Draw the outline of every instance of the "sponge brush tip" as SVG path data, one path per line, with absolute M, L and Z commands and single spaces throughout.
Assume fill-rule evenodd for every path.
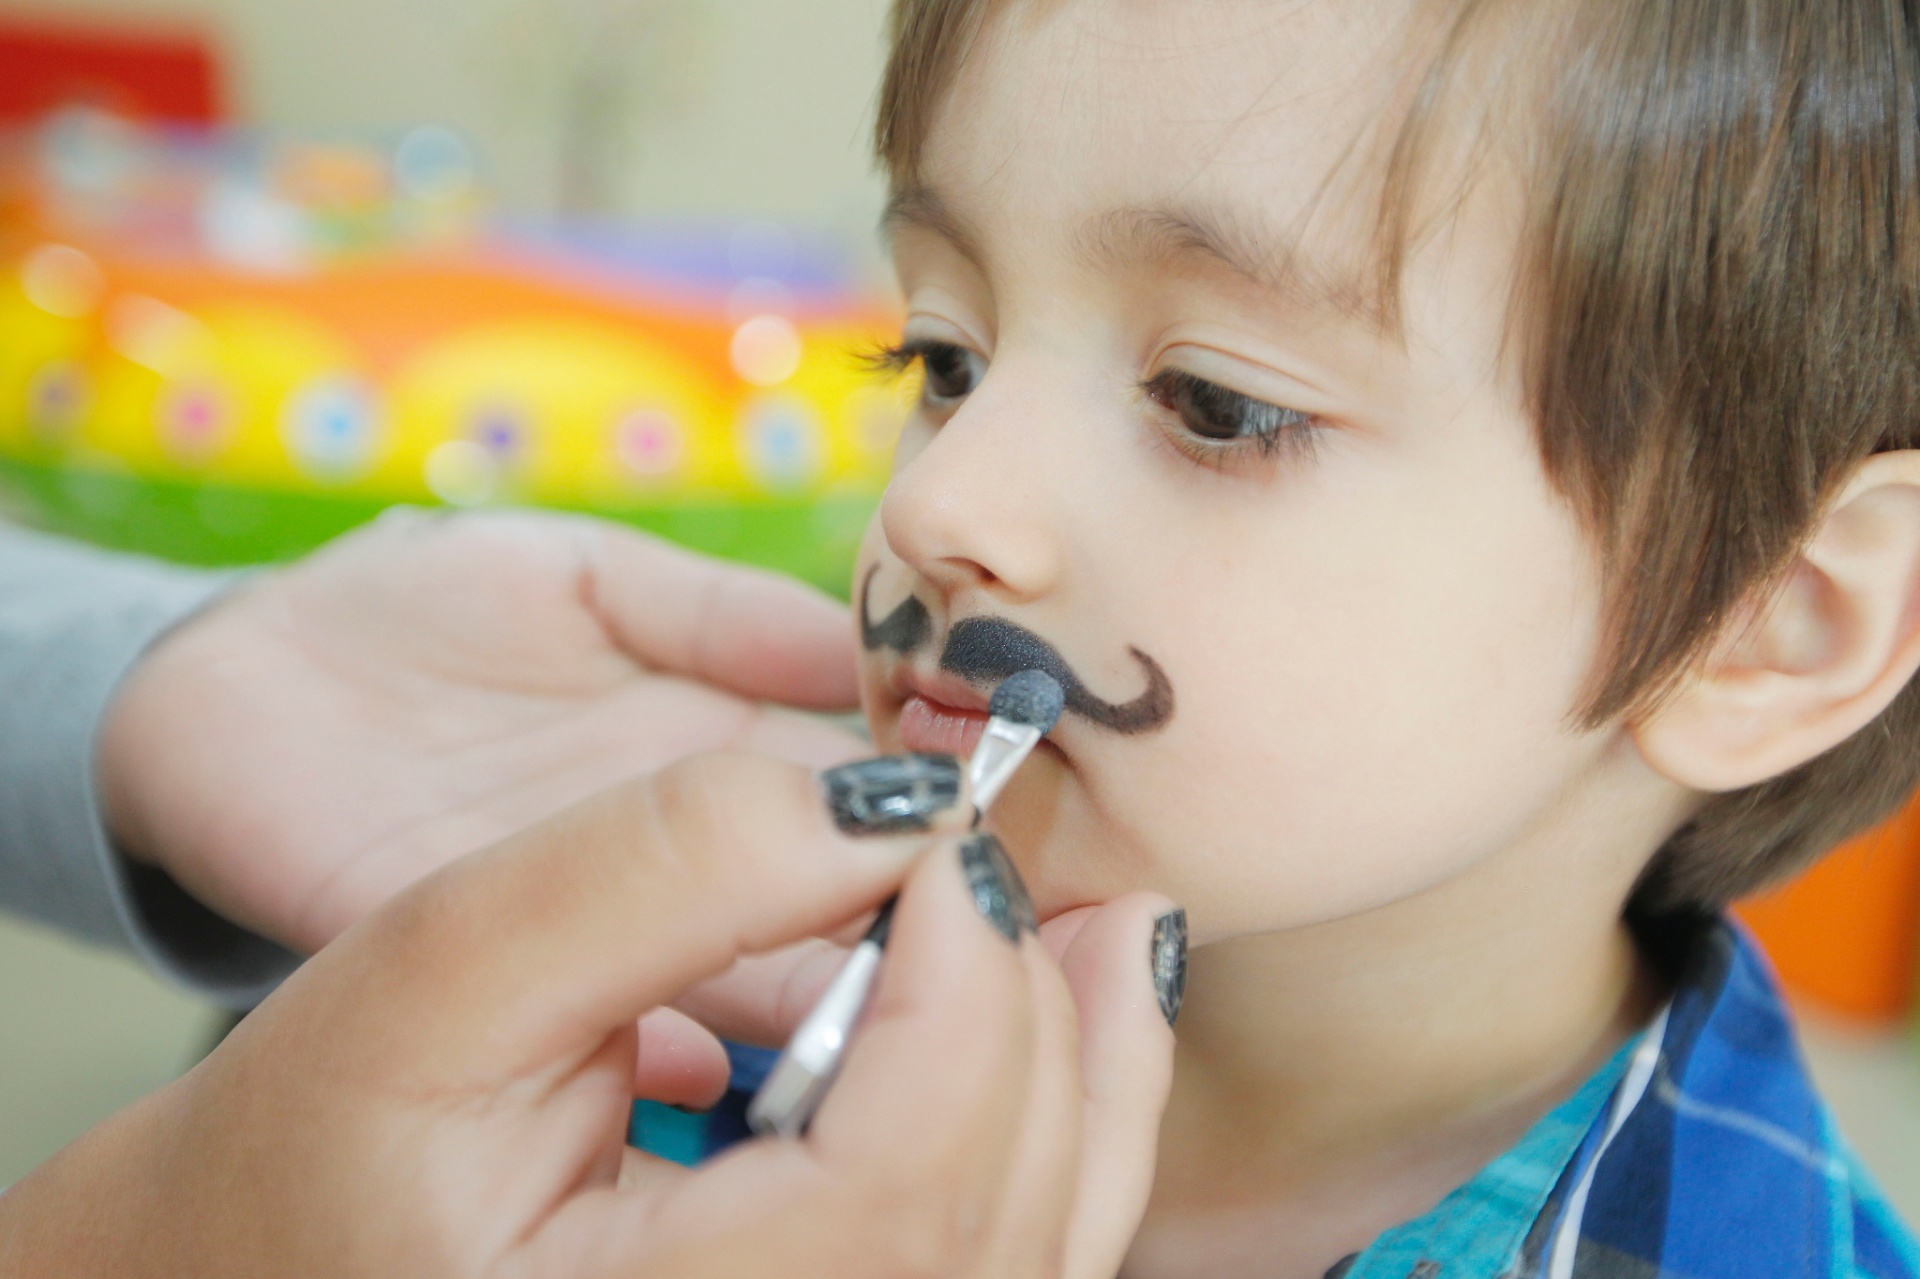
M 990 716 L 1037 729 L 1043 735 L 1053 728 L 1064 710 L 1065 696 L 1060 682 L 1041 670 L 1026 670 L 1008 677 L 993 693 L 989 708 Z

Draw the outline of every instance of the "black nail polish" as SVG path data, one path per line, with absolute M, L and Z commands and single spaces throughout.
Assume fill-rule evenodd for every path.
M 859 760 L 827 771 L 822 780 L 832 818 L 842 831 L 857 835 L 869 835 L 928 831 L 937 815 L 959 804 L 962 791 L 962 766 L 959 760 L 949 755 L 911 754 Z
M 1188 938 L 1186 912 L 1177 908 L 1158 917 L 1155 922 L 1150 957 L 1152 975 L 1161 1010 L 1170 1027 L 1175 1023 L 1183 1001 L 1187 974 Z
M 960 845 L 961 862 L 977 909 L 1007 940 L 1018 942 L 1021 933 L 1036 928 L 1034 908 L 1020 874 L 997 839 L 989 834 L 976 834 Z

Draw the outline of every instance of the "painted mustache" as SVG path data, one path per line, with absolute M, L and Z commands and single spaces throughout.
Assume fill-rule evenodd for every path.
M 890 649 L 904 656 L 925 645 L 931 634 L 931 620 L 928 611 L 918 598 L 910 594 L 879 623 L 871 621 L 868 604 L 871 583 L 879 568 L 876 564 L 870 569 L 862 583 L 859 606 L 862 645 L 869 652 Z
M 1058 681 L 1065 694 L 1067 711 L 1122 735 L 1142 734 L 1163 727 L 1173 717 L 1175 702 L 1172 684 L 1157 662 L 1137 647 L 1127 649 L 1146 677 L 1146 690 L 1128 702 L 1109 702 L 1093 694 L 1057 650 L 1040 636 L 1008 620 L 989 616 L 962 619 L 949 630 L 939 660 L 940 668 L 973 683 L 991 683 L 1025 670 L 1041 670 Z M 876 565 L 862 582 L 859 611 L 862 644 L 869 652 L 887 648 L 904 656 L 926 645 L 931 637 L 932 622 L 926 607 L 912 594 L 877 623 L 872 619 L 867 604 Z

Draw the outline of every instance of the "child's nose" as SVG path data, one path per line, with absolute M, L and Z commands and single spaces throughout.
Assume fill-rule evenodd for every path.
M 983 384 L 894 477 L 881 504 L 881 526 L 891 550 L 917 572 L 945 590 L 980 589 L 1008 603 L 1035 600 L 1055 588 L 1062 565 L 1062 536 L 1056 503 L 1062 488 L 1047 478 L 1058 462 L 1048 457 L 1047 409 L 1034 401 L 991 390 L 992 381 Z

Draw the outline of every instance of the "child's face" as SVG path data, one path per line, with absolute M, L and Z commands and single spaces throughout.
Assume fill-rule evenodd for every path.
M 1548 846 L 1629 767 L 1621 736 L 1568 726 L 1596 658 L 1600 592 L 1592 553 L 1570 509 L 1550 487 L 1501 346 L 1520 204 L 1496 173 L 1407 265 L 1403 335 L 1388 332 L 1365 313 L 1378 175 L 1366 129 L 1399 81 L 1398 3 L 1086 0 L 1021 8 L 999 20 L 945 102 L 925 155 L 925 190 L 900 205 L 893 248 L 909 314 L 904 334 L 927 360 L 927 391 L 901 446 L 895 480 L 867 539 L 855 585 L 869 584 L 865 704 L 881 746 L 967 753 L 993 672 L 1034 661 L 1031 641 L 1000 626 L 963 628 L 959 664 L 978 684 L 939 670 L 944 639 L 966 619 L 1005 619 L 1049 644 L 1101 706 L 1067 715 L 994 812 L 1044 915 L 1148 887 L 1186 905 L 1199 940 L 1283 928 L 1358 912 Z M 911 593 L 931 615 L 923 643 L 913 640 Z M 1171 689 L 1171 712 L 1149 692 L 1156 667 Z

